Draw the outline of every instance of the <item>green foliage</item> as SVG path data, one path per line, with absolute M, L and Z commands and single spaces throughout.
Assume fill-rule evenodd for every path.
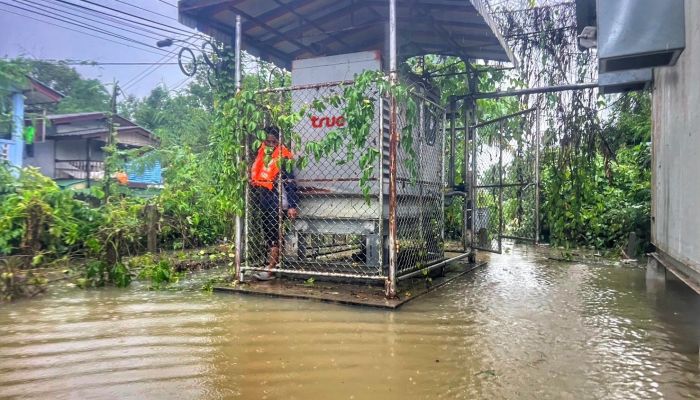
M 247 181 L 247 167 L 245 163 L 244 142 L 250 138 L 264 140 L 265 134 L 263 130 L 265 115 L 256 102 L 256 97 L 255 93 L 245 90 L 226 100 L 220 100 L 215 103 L 218 111 L 210 136 L 211 149 L 208 160 L 212 178 L 211 182 L 214 188 L 214 200 L 221 217 L 231 221 L 234 215 L 241 215 L 244 207 L 244 192 Z
M 132 275 L 128 267 L 124 264 L 120 262 L 110 265 L 102 260 L 89 260 L 84 267 L 83 274 L 76 281 L 76 285 L 81 288 L 92 288 L 103 287 L 110 283 L 117 287 L 123 288 L 129 286 L 132 280 Z
M 146 263 L 143 265 L 138 277 L 149 281 L 151 289 L 158 290 L 163 289 L 172 283 L 176 283 L 179 281 L 181 274 L 177 273 L 171 263 L 166 260 L 161 260 L 155 263 Z
M 93 227 L 97 217 L 96 213 L 89 209 L 84 202 L 75 199 L 72 192 L 61 190 L 54 181 L 41 174 L 37 168 L 25 168 L 18 171 L 19 177 L 15 180 L 10 169 L 5 166 L 0 166 L 0 218 L 0 254 L 9 254 L 18 252 L 34 257 L 42 251 L 57 253 L 64 253 L 79 245 L 85 234 Z
M 143 200 L 133 197 L 125 197 L 106 204 L 100 209 L 102 218 L 100 225 L 89 240 L 88 244 L 92 255 L 104 261 L 109 265 L 114 265 L 121 262 L 124 256 L 136 254 L 144 248 L 144 224 L 143 211 L 145 204 Z
M 650 139 L 651 135 L 650 98 L 648 93 L 632 96 L 617 104 L 615 109 L 617 117 L 608 122 L 603 129 L 606 140 L 601 146 L 604 150 L 590 158 L 582 155 L 571 148 L 551 148 L 544 154 L 545 164 L 542 177 L 543 193 L 544 228 L 553 243 L 566 246 L 583 245 L 602 249 L 622 246 L 630 231 L 635 233 L 644 243 L 650 241 L 651 163 Z
M 215 195 L 215 190 L 208 175 L 210 171 L 206 159 L 194 153 L 187 147 L 175 146 L 161 152 L 164 168 L 165 187 L 160 193 L 157 199 L 157 205 L 162 215 L 161 235 L 165 241 L 171 243 L 174 249 L 193 247 L 208 244 L 230 233 L 230 222 L 217 214 L 219 204 Z
M 47 282 L 46 276 L 38 272 L 29 270 L 23 270 L 24 261 L 19 256 L 13 256 L 0 259 L 0 302 L 5 301 L 10 301 L 16 298 L 23 297 L 32 297 L 45 291 Z
M 4 95 L 10 88 L 24 88 L 27 83 L 26 75 L 29 71 L 26 65 L 21 64 L 5 60 L 0 60 L 0 89 Z

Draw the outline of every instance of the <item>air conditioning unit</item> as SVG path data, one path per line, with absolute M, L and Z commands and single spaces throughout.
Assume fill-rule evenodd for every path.
M 597 0 L 597 38 L 600 73 L 674 65 L 685 46 L 685 29 L 684 0 Z

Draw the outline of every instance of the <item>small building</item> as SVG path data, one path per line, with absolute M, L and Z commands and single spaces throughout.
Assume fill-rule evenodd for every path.
M 23 132 L 25 116 L 25 111 L 39 112 L 45 110 L 46 106 L 58 103 L 65 96 L 39 81 L 28 76 L 26 82 L 20 87 L 14 87 L 2 88 L 9 92 L 7 99 L 10 106 L 6 111 L 4 106 L 0 111 L 11 116 L 7 119 L 3 119 L 0 124 L 0 161 L 8 162 L 11 166 L 21 167 L 23 163 L 23 157 L 24 145 Z
M 109 118 L 107 114 L 102 112 L 88 112 L 82 113 L 49 115 L 38 120 L 35 127 L 36 133 L 35 144 L 25 147 L 24 164 L 38 167 L 43 174 L 55 180 L 61 185 L 77 187 L 89 186 L 91 182 L 104 178 L 104 163 L 105 155 L 103 148 L 107 143 L 110 132 Z M 116 139 L 118 146 L 125 148 L 155 147 L 160 143 L 152 132 L 117 114 L 113 119 L 116 126 Z M 156 164 L 139 175 L 134 171 L 128 171 L 130 185 L 135 186 L 156 185 L 161 184 L 160 165 Z
M 429 84 L 399 67 L 406 60 L 427 55 L 456 56 L 468 61 L 477 59 L 515 63 L 514 57 L 501 37 L 483 1 L 441 2 L 422 0 L 411 2 L 366 2 L 317 0 L 300 2 L 226 0 L 181 0 L 178 4 L 180 22 L 235 47 L 240 63 L 240 48 L 291 72 L 291 86 L 264 89 L 258 93 L 260 104 L 284 104 L 296 113 L 313 104 L 326 104 L 303 116 L 291 129 L 278 129 L 277 143 L 288 143 L 296 156 L 309 162 L 294 167 L 294 183 L 277 174 L 267 190 L 250 182 L 245 191 L 244 215 L 236 219 L 236 280 L 245 281 L 244 272 L 275 272 L 284 277 L 306 277 L 384 284 L 386 297 L 395 299 L 397 282 L 439 271 L 447 264 L 475 255 L 465 244 L 461 253 L 449 255 L 444 251 L 444 168 L 446 110 Z M 341 96 L 346 85 L 367 70 L 380 74 L 394 86 L 399 82 L 411 87 L 409 100 L 379 91 L 376 85 L 367 91 L 364 103 L 372 106 L 372 116 L 363 142 L 352 145 L 349 136 L 339 138 L 336 149 L 319 157 L 303 145 L 334 137 L 331 133 L 345 125 L 345 100 L 333 101 Z M 296 187 L 298 216 L 284 219 L 285 185 Z M 246 149 L 244 163 L 249 166 L 256 162 L 255 153 L 266 149 L 249 136 L 240 143 Z

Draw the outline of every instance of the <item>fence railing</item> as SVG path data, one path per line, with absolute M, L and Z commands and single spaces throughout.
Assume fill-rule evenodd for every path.
M 88 179 L 88 175 L 90 179 L 102 179 L 104 175 L 104 161 L 79 159 L 55 159 L 55 178 L 60 179 Z

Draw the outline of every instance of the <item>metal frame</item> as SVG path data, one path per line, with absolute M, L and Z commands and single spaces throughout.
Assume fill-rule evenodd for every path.
M 377 260 L 376 273 L 343 271 L 340 267 L 348 265 L 340 262 L 329 262 L 304 260 L 311 268 L 291 269 L 287 266 L 294 262 L 283 250 L 284 221 L 279 213 L 276 218 L 280 255 L 279 264 L 272 269 L 252 263 L 254 227 L 253 195 L 249 184 L 245 190 L 245 213 L 235 218 L 235 276 L 241 282 L 244 278 L 244 271 L 257 271 L 264 270 L 299 276 L 320 276 L 384 282 L 386 297 L 396 297 L 397 282 L 440 267 L 469 255 L 465 254 L 446 260 L 444 254 L 445 141 L 446 117 L 445 110 L 426 96 L 417 95 L 420 104 L 419 112 L 420 132 L 427 128 L 426 118 L 434 118 L 434 124 L 440 124 L 439 131 L 440 142 L 437 148 L 431 151 L 433 157 L 439 152 L 439 159 L 431 160 L 439 164 L 439 179 L 420 177 L 415 181 L 414 192 L 400 190 L 409 180 L 399 172 L 400 143 L 401 109 L 393 95 L 386 99 L 378 98 L 379 128 L 377 145 L 381 155 L 378 167 L 378 192 L 376 198 L 377 209 L 376 220 L 334 218 L 340 231 L 358 232 L 363 223 L 374 222 L 377 235 Z M 396 0 L 389 0 L 389 78 L 391 86 L 398 83 L 397 24 L 397 9 Z M 236 21 L 235 49 L 236 55 L 236 89 L 240 90 L 241 49 L 243 40 L 241 16 L 237 14 Z M 307 85 L 284 88 L 273 88 L 260 91 L 260 94 L 281 93 L 337 86 L 350 83 L 345 81 L 316 85 Z M 401 234 L 410 236 L 410 240 L 419 245 L 411 250 L 422 247 L 423 254 L 413 255 L 404 252 L 398 247 Z M 424 152 L 424 138 L 422 134 L 415 141 L 418 167 L 422 170 L 424 162 L 430 162 L 428 154 Z M 437 225 L 440 231 L 432 245 L 443 246 L 430 253 L 426 246 L 426 237 L 431 235 Z M 236 161 L 250 166 L 251 143 L 248 137 L 243 145 L 245 157 Z M 281 173 L 278 178 L 277 193 L 278 210 L 283 208 L 283 185 Z M 387 122 L 389 130 L 388 140 L 388 172 L 384 167 L 384 148 L 387 143 L 384 134 Z M 312 229 L 320 227 L 325 223 L 322 218 L 314 220 L 310 218 L 304 222 L 316 224 Z M 402 214 L 406 206 L 416 209 L 412 215 Z M 334 242 L 327 247 L 329 252 L 337 248 Z M 464 125 L 469 127 L 468 121 L 475 115 L 471 112 Z M 280 131 L 279 143 L 284 143 L 283 131 Z M 388 121 L 384 120 L 385 107 L 388 107 Z M 469 138 L 465 135 L 465 155 L 469 153 L 466 143 Z M 338 177 L 330 180 L 341 181 L 349 178 Z M 388 213 L 384 212 L 386 201 L 388 201 Z M 465 163 L 465 180 L 469 169 Z M 454 156 L 449 160 L 453 167 Z M 450 149 L 452 155 L 455 149 L 452 145 Z M 389 182 L 384 182 L 387 173 Z M 454 126 L 450 129 L 454 137 Z M 389 194 L 385 200 L 385 189 Z M 328 233 L 334 231 L 325 227 Z M 349 205 L 354 200 L 349 198 Z M 352 246 L 345 244 L 337 246 Z
M 440 230 L 436 237 L 443 243 L 444 228 L 443 213 L 445 179 L 444 175 L 445 129 L 446 116 L 445 110 L 427 96 L 417 93 L 415 97 L 420 110 L 419 127 L 414 138 L 419 174 L 423 174 L 423 163 L 436 163 L 431 173 L 439 173 L 439 179 L 435 182 L 432 177 L 421 175 L 412 183 L 401 170 L 398 159 L 401 152 L 397 140 L 388 153 L 388 159 L 394 158 L 396 165 L 388 170 L 390 179 L 386 183 L 385 156 L 385 127 L 384 115 L 395 118 L 393 132 L 397 137 L 403 125 L 399 121 L 398 104 L 385 110 L 387 99 L 391 105 L 391 99 L 377 98 L 378 128 L 376 134 L 378 151 L 384 155 L 378 160 L 377 193 L 372 196 L 374 206 L 365 210 L 376 209 L 376 214 L 368 220 L 365 212 L 350 218 L 335 217 L 325 221 L 323 217 L 306 216 L 302 221 L 297 220 L 294 226 L 302 232 L 315 232 L 331 234 L 352 233 L 359 234 L 369 222 L 377 229 L 368 242 L 372 240 L 378 253 L 376 269 L 368 264 L 366 272 L 347 273 L 337 270 L 350 265 L 345 262 L 304 260 L 307 269 L 297 266 L 303 262 L 286 259 L 283 251 L 279 266 L 269 271 L 294 275 L 365 279 L 397 283 L 399 277 L 426 268 L 418 262 L 406 266 L 404 261 L 399 267 L 398 239 L 406 225 L 407 218 L 417 222 L 419 228 L 415 240 L 425 240 L 429 234 L 423 224 L 434 219 Z M 248 270 L 255 271 L 269 269 L 249 260 L 254 242 L 251 236 L 254 214 L 250 187 L 246 187 L 245 242 L 241 244 L 241 265 L 238 277 L 242 280 L 242 272 Z M 260 95 L 278 93 L 284 98 L 286 93 L 303 92 L 317 94 L 321 90 L 333 90 L 349 82 L 334 82 L 323 84 L 298 86 L 261 90 Z M 318 198 L 319 203 L 336 197 L 350 208 L 363 202 L 362 195 L 336 194 L 327 193 Z M 356 182 L 360 179 L 332 176 L 321 179 L 297 179 L 297 184 Z M 444 258 L 444 249 L 440 248 L 438 253 L 431 252 L 426 258 L 430 263 L 438 262 Z M 425 135 L 425 129 L 436 129 L 435 140 L 428 144 Z M 393 252 L 395 265 L 393 272 L 385 262 L 385 250 L 390 258 Z M 390 244 L 384 246 L 385 240 L 391 244 L 392 239 L 390 220 L 393 215 L 395 223 L 394 247 Z M 389 183 L 389 213 L 385 211 L 385 192 Z M 416 207 L 417 215 L 407 216 L 403 210 L 409 207 Z M 278 209 L 281 209 L 282 193 L 277 191 Z M 410 186 L 410 191 L 399 192 L 397 186 Z M 283 232 L 281 218 L 277 217 L 278 232 Z M 250 154 L 250 144 L 246 142 L 246 155 Z M 426 151 L 427 147 L 431 149 L 432 160 Z M 433 119 L 432 125 L 426 122 L 427 117 Z M 284 143 L 286 139 L 280 135 L 279 140 Z M 296 262 L 295 270 L 289 267 Z M 302 223 L 307 228 L 298 228 Z M 351 249 L 338 247 L 343 251 Z M 278 189 L 284 187 L 278 183 Z M 427 210 L 431 210 L 432 214 L 427 214 Z
M 471 248 L 480 250 L 498 253 L 502 252 L 502 239 L 511 239 L 539 243 L 539 160 L 540 146 L 539 115 L 534 107 L 469 126 L 474 135 L 471 148 L 472 152 L 472 164 L 473 178 L 470 192 L 472 197 L 471 219 L 474 225 L 478 219 L 479 206 L 478 195 L 479 190 L 489 190 L 497 194 L 498 225 L 496 235 L 497 245 L 495 249 L 492 244 L 487 248 L 480 242 L 476 231 L 472 233 Z M 505 145 L 504 138 L 504 125 L 514 118 L 523 117 L 531 114 L 534 118 L 534 123 L 530 127 L 535 142 L 531 144 L 534 149 L 532 171 L 534 182 L 526 182 L 510 183 L 504 182 L 505 173 L 503 155 Z M 534 185 L 533 229 L 531 238 L 521 236 L 504 234 L 505 221 L 503 213 L 504 203 L 504 190 L 508 188 L 516 188 L 527 189 Z M 498 182 L 479 183 L 479 169 L 477 152 L 480 147 L 478 131 L 482 128 L 487 128 L 497 126 L 498 168 Z

